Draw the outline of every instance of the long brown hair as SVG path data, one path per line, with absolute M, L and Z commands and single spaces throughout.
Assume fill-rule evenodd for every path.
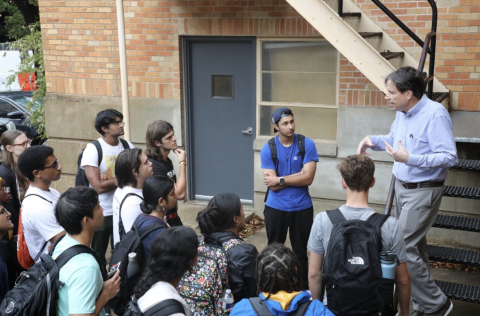
M 147 149 L 145 151 L 146 156 L 149 158 L 160 161 L 163 158 L 159 147 L 155 146 L 155 141 L 159 141 L 161 144 L 161 139 L 166 136 L 169 132 L 173 130 L 173 126 L 169 123 L 165 121 L 159 120 L 153 121 L 155 122 L 150 123 L 147 129 L 146 136 L 146 145 Z
M 13 146 L 15 142 L 15 139 L 25 133 L 16 130 L 6 130 L 0 138 L 0 142 L 3 147 L 2 156 L 2 161 L 11 168 L 17 179 L 20 187 L 26 192 L 26 190 L 28 187 L 28 181 L 24 175 L 20 171 L 13 157 L 13 153 L 6 149 L 7 145 Z

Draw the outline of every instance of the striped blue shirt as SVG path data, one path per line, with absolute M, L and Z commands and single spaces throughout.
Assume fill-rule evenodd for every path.
M 448 173 L 448 168 L 453 166 L 458 162 L 456 146 L 452 130 L 452 123 L 449 115 L 445 108 L 439 103 L 432 101 L 424 95 L 421 100 L 411 109 L 407 113 L 399 111 L 396 114 L 396 118 L 391 127 L 389 135 L 384 135 L 370 136 L 371 140 L 375 147 L 371 149 L 377 151 L 381 151 L 385 150 L 385 141 L 398 150 L 399 148 L 398 142 L 401 140 L 402 144 L 409 153 L 408 163 L 394 162 L 392 172 L 398 180 L 409 183 L 446 180 Z

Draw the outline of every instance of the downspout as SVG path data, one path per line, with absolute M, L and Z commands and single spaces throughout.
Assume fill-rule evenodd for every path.
M 122 112 L 124 117 L 123 119 L 125 123 L 124 130 L 124 138 L 130 142 L 130 122 L 129 109 L 128 86 L 128 79 L 127 68 L 126 55 L 125 32 L 124 21 L 123 0 L 116 0 L 117 19 L 119 51 L 120 63 L 121 86 L 122 100 Z

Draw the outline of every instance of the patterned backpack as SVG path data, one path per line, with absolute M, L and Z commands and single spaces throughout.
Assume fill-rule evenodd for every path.
M 185 274 L 179 284 L 177 290 L 189 307 L 191 315 L 201 316 L 218 315 L 228 315 L 230 310 L 222 310 L 220 300 L 228 287 L 228 258 L 227 251 L 231 248 L 245 242 L 239 239 L 231 239 L 223 243 L 221 247 L 217 245 L 209 244 L 205 244 L 203 236 L 199 237 L 198 260 L 196 266 Z

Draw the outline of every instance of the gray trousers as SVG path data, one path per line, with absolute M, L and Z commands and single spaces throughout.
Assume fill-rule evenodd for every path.
M 445 303 L 447 298 L 435 283 L 430 274 L 429 262 L 426 248 L 427 244 L 426 235 L 435 219 L 438 212 L 444 191 L 443 187 L 408 189 L 405 189 L 397 179 L 395 186 L 395 216 L 399 221 L 400 226 L 403 230 L 407 255 L 407 267 L 411 280 L 411 293 L 414 309 L 427 313 L 432 313 L 438 311 Z

